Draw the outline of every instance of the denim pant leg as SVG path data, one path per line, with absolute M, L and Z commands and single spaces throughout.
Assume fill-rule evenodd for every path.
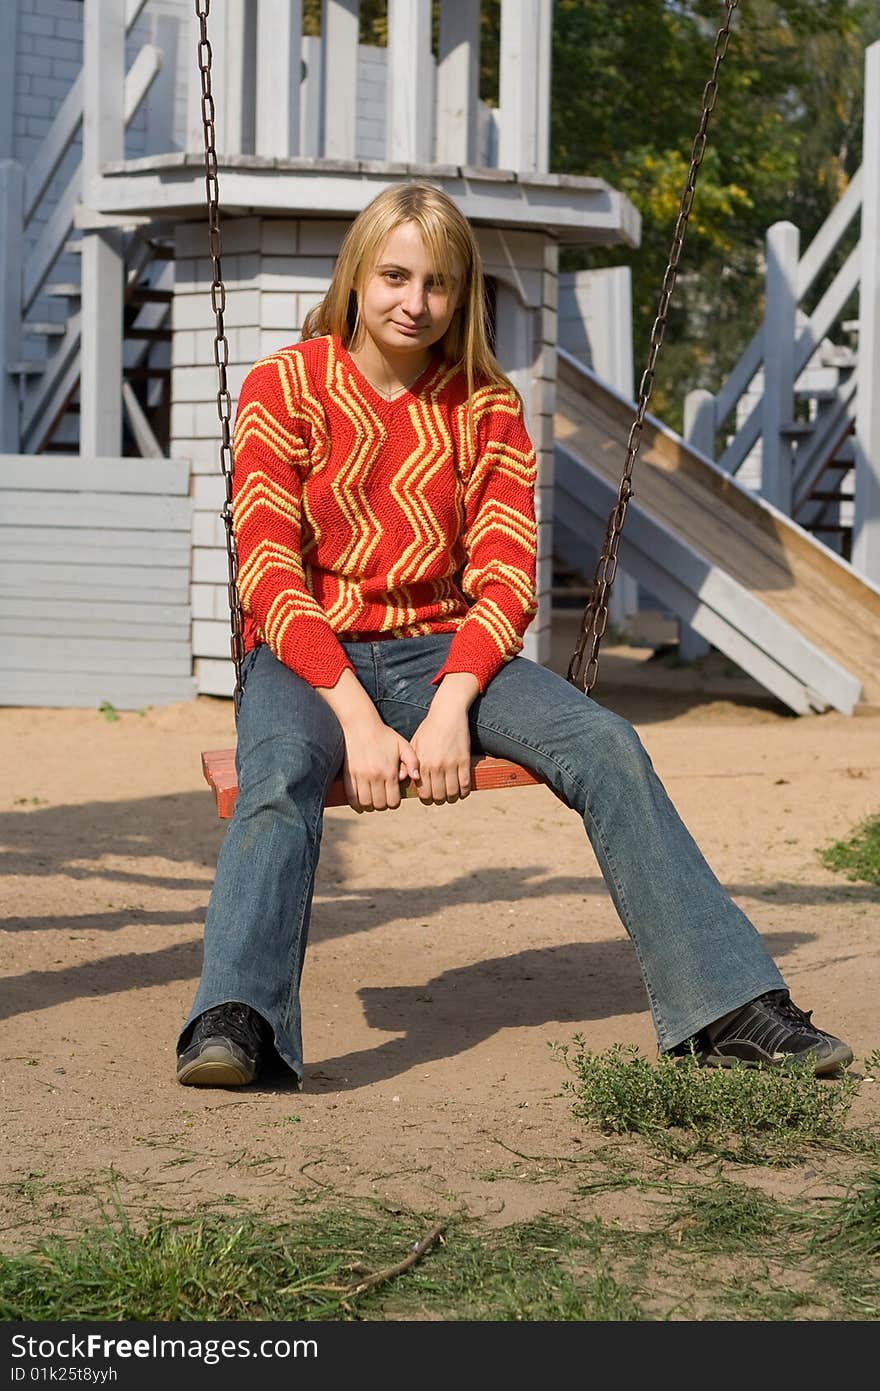
M 303 1066 L 299 986 L 307 940 L 315 873 L 319 855 L 326 790 L 341 765 L 344 745 L 340 722 L 315 690 L 280 663 L 264 645 L 245 658 L 245 685 L 238 724 L 237 757 L 239 796 L 221 849 L 206 919 L 202 977 L 181 1040 L 186 1040 L 191 1023 L 209 1007 L 235 1000 L 250 1005 L 270 1023 L 279 1055 L 301 1081 Z
M 510 759 L 536 771 L 581 817 L 618 913 L 635 945 L 661 1049 L 669 1049 L 717 1018 L 767 990 L 785 985 L 758 932 L 720 884 L 670 801 L 635 731 L 626 721 L 584 695 L 563 678 L 520 656 L 504 666 L 470 709 L 474 750 Z M 410 735 L 432 699 L 431 677 L 441 665 L 449 639 L 421 639 L 425 646 L 421 656 L 388 650 L 380 707 L 388 721 Z M 525 819 L 530 813 L 525 799 L 520 812 Z

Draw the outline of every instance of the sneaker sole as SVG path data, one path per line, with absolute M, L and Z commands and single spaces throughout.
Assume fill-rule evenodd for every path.
M 245 1086 L 253 1081 L 256 1074 L 227 1047 L 219 1043 L 205 1045 L 194 1059 L 186 1060 L 185 1055 L 178 1064 L 177 1081 L 184 1085 L 223 1087 Z
M 733 1068 L 738 1065 L 748 1068 L 769 1067 L 777 1068 L 809 1062 L 812 1058 L 808 1052 L 800 1060 L 794 1055 L 787 1055 L 781 1059 L 775 1059 L 768 1056 L 762 1059 L 749 1060 L 712 1053 L 697 1056 L 701 1066 Z M 854 1055 L 848 1046 L 842 1044 L 826 1058 L 819 1060 L 812 1059 L 815 1063 L 815 1076 L 823 1076 L 837 1072 L 852 1063 Z

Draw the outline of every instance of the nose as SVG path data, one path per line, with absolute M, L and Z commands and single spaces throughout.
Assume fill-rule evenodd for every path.
M 406 285 L 402 303 L 402 307 L 411 318 L 418 319 L 424 314 L 427 302 L 427 290 L 425 286 L 411 279 Z

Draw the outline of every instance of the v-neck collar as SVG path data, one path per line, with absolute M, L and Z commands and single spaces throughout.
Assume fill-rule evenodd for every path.
M 383 411 L 393 410 L 417 397 L 436 373 L 443 360 L 438 354 L 432 354 L 425 368 L 413 382 L 391 400 L 387 399 L 374 386 L 361 370 L 339 337 L 332 335 L 334 349 L 363 393 L 368 396 L 373 404 Z

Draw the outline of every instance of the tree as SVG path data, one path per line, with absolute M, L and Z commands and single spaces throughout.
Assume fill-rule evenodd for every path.
M 694 384 L 717 388 L 760 320 L 763 246 L 767 227 L 785 216 L 800 226 L 805 246 L 844 189 L 859 161 L 863 50 L 877 28 L 875 5 L 867 0 L 751 0 L 737 11 L 729 52 L 721 70 L 718 103 L 703 164 L 652 407 L 680 429 L 683 395 Z M 629 262 L 633 268 L 637 367 L 645 358 L 668 250 L 712 58 L 714 36 L 725 14 L 724 0 L 665 0 L 555 0 L 551 142 L 551 168 L 599 176 L 628 194 L 643 216 L 642 244 L 639 251 L 566 252 L 565 269 Z

